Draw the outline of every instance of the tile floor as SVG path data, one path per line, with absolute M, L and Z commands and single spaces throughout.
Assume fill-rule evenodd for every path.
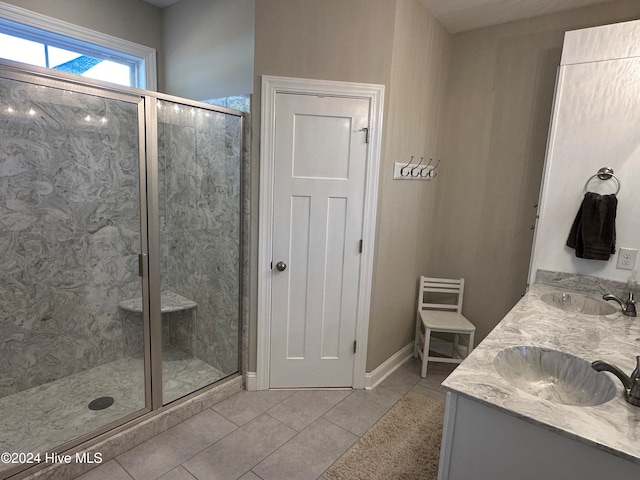
M 326 480 L 325 472 L 358 438 L 368 431 L 403 395 L 411 391 L 444 401 L 445 393 L 440 384 L 453 369 L 452 364 L 430 364 L 427 378 L 421 380 L 419 361 L 411 359 L 373 390 L 319 390 L 240 392 L 233 396 L 81 476 L 76 480 L 221 480 L 225 479 L 258 480 Z

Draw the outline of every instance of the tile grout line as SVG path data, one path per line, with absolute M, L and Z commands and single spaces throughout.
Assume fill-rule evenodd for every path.
M 261 478 L 257 473 L 252 470 L 255 468 L 263 462 L 272 455 L 273 455 L 288 443 L 302 433 L 302 431 L 297 431 L 291 427 L 281 422 L 265 412 L 265 414 L 282 424 L 295 431 L 297 433 L 264 458 L 250 468 L 249 471 Z
M 347 433 L 357 437 L 331 464 L 328 468 L 323 471 L 316 479 L 317 480 L 321 479 L 325 472 L 350 448 L 361 438 L 361 436 L 326 418 L 325 415 L 339 405 L 353 394 L 354 390 L 352 390 L 349 394 L 326 410 L 314 419 L 314 420 L 299 431 L 271 415 L 268 411 L 277 406 L 277 404 L 265 411 L 264 414 L 295 431 L 296 434 L 267 456 L 261 460 L 249 470 L 258 477 L 261 478 L 254 470 L 254 468 L 276 453 L 314 424 L 316 422 L 321 419 Z M 282 402 L 292 397 L 293 395 L 282 400 Z
M 361 438 L 362 435 L 360 435 L 347 429 L 343 426 L 339 425 L 331 420 L 322 415 L 320 418 L 322 418 L 330 423 L 335 426 L 340 428 L 351 434 L 357 436 L 355 437 Z M 325 414 L 328 413 L 327 411 Z
M 323 418 L 331 423 L 344 430 L 358 437 L 358 439 L 365 435 L 384 415 L 404 397 L 404 394 L 394 391 L 386 387 L 382 387 L 381 385 L 376 386 L 376 390 L 380 388 L 399 395 L 401 396 L 392 405 L 388 407 L 382 415 L 361 435 L 350 430 L 336 423 L 325 417 L 326 414 L 330 412 L 333 408 L 337 407 L 342 401 L 337 404 L 322 415 L 322 419 Z M 343 401 L 346 400 L 347 396 Z
M 214 409 L 215 406 L 227 401 L 238 395 L 243 392 L 247 392 L 247 394 L 255 393 L 249 391 L 245 389 L 238 392 L 234 394 L 234 395 L 211 407 L 210 408 L 219 414 L 232 423 L 240 428 L 241 427 L 249 423 L 272 408 L 280 404 L 286 400 L 290 398 L 298 392 L 294 391 L 289 395 L 283 398 L 271 406 L 266 409 L 262 411 L 257 415 L 246 422 L 242 425 L 239 425 L 235 422 L 222 413 Z M 266 390 L 267 393 L 272 390 Z M 279 391 L 285 391 L 284 389 Z M 278 391 L 277 389 L 273 391 Z
M 269 415 L 265 412 L 263 412 L 249 421 L 244 424 L 244 425 L 237 428 L 215 442 L 209 445 L 201 451 L 195 454 L 191 457 L 180 464 L 189 474 L 197 478 L 184 464 L 207 449 L 214 445 L 220 441 L 233 433 L 237 431 L 241 428 L 249 425 L 254 422 L 263 415 L 268 416 L 283 426 L 297 433 L 291 438 L 295 438 L 299 432 L 285 424 L 279 420 Z M 280 448 L 283 446 L 281 446 L 265 457 L 259 460 L 257 463 L 241 474 L 240 478 L 250 471 L 256 475 L 252 470 L 255 467 L 262 462 Z M 283 445 L 287 443 L 287 442 L 292 439 L 288 439 Z M 227 419 L 228 420 L 231 422 L 231 420 Z
M 330 423 L 340 429 L 357 437 L 357 439 L 348 447 L 332 462 L 330 466 L 321 473 L 315 480 L 321 480 L 325 472 L 347 451 L 362 437 L 336 424 L 325 418 L 324 418 L 323 414 L 315 419 L 313 422 L 300 431 L 296 431 L 296 434 L 266 457 L 259 462 L 250 469 L 250 471 L 261 479 L 262 479 L 253 469 L 263 462 L 268 458 L 273 455 L 286 445 L 291 441 L 301 434 L 314 423 L 318 420 L 322 419 Z M 332 409 L 328 409 L 326 413 Z M 284 422 L 283 425 L 288 426 Z M 295 431 L 292 427 L 288 427 L 294 430 Z M 274 419 L 278 421 L 278 419 Z
M 266 415 L 285 427 L 296 432 L 294 435 L 268 455 L 261 459 L 254 465 L 242 474 L 239 478 L 240 478 L 250 471 L 255 475 L 261 478 L 257 473 L 252 470 L 279 450 L 290 441 L 296 437 L 301 433 L 277 419 L 273 417 L 266 412 L 260 415 Z
M 116 457 L 113 458 L 117 465 L 119 465 L 126 474 L 129 477 L 133 480 L 136 480 L 131 474 L 123 465 L 118 462 Z M 85 473 L 88 473 L 95 469 L 92 469 Z
M 345 400 L 354 392 L 350 392 L 347 396 L 340 400 L 336 403 L 332 405 L 326 410 L 319 415 L 310 423 L 300 430 L 298 430 L 292 426 L 289 427 L 299 432 L 301 432 L 312 424 L 319 419 L 324 417 L 325 413 L 326 414 Z M 264 412 L 268 415 L 277 420 L 279 420 L 271 414 L 269 414 L 269 411 L 276 407 L 275 406 Z M 342 427 L 340 427 L 344 430 L 348 431 L 347 430 Z M 286 424 L 286 422 L 285 425 L 290 426 Z M 280 421 L 283 423 L 285 422 Z M 290 398 L 292 397 L 287 397 Z
M 179 466 L 182 466 L 190 475 L 195 477 L 191 471 L 186 468 L 183 464 L 190 460 L 212 446 L 238 430 L 240 427 L 220 413 L 214 410 L 213 411 L 213 407 L 209 407 L 201 412 L 199 413 L 203 413 L 207 410 L 211 410 L 215 413 L 221 416 L 237 427 L 214 442 L 209 444 L 205 447 L 177 465 L 173 467 L 169 470 L 161 474 L 159 478 L 168 473 Z M 117 462 L 133 480 L 137 480 L 127 469 L 126 467 L 118 462 L 117 457 L 118 457 L 129 451 L 128 449 L 127 451 L 113 459 Z M 156 438 L 163 433 L 167 432 L 173 428 L 181 424 L 182 422 L 172 427 L 146 441 L 150 441 Z M 147 443 L 143 442 L 137 446 Z M 250 422 L 247 422 L 247 424 L 254 420 L 253 418 Z
M 216 441 L 210 444 L 206 447 L 200 451 L 190 457 L 179 464 L 181 466 L 192 476 L 197 479 L 194 473 L 189 470 L 184 464 L 195 457 L 214 445 L 220 441 L 224 439 L 233 433 L 238 431 L 239 429 L 252 423 L 259 418 L 263 414 L 260 414 L 247 422 L 241 426 L 237 426 L 237 424 L 224 416 L 221 413 L 214 410 L 214 412 L 220 415 L 227 420 L 238 427 Z M 241 476 L 245 475 L 248 472 L 244 472 Z M 213 407 L 209 407 L 209 408 L 213 410 Z

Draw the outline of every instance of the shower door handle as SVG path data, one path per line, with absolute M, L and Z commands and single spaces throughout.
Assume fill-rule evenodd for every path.
M 147 254 L 143 253 L 139 253 L 141 254 L 138 254 L 138 264 L 139 276 L 142 277 L 144 276 L 144 267 L 146 263 L 147 258 Z
M 286 263 L 279 261 L 276 265 L 276 269 L 281 272 L 285 270 L 287 267 Z

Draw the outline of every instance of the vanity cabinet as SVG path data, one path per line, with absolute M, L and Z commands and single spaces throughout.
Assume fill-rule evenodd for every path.
M 517 346 L 534 346 L 562 352 L 586 361 L 603 360 L 616 365 L 624 372 L 631 372 L 635 365 L 635 357 L 640 351 L 640 319 L 623 316 L 619 308 L 612 314 L 603 315 L 567 312 L 546 303 L 543 299 L 550 294 L 574 292 L 597 299 L 602 297 L 602 288 L 615 288 L 618 284 L 609 284 L 597 278 L 553 272 L 538 272 L 538 276 L 556 285 L 536 283 L 495 328 L 452 373 L 441 385 L 448 390 L 442 441 L 438 480 L 569 480 L 640 479 L 640 409 L 625 402 L 623 385 L 612 374 L 601 372 L 596 374 L 610 376 L 615 392 L 614 397 L 596 405 L 568 405 L 528 393 L 500 374 L 496 368 L 495 360 L 500 351 Z M 587 292 L 586 283 L 594 288 Z
M 456 393 L 448 392 L 438 480 L 496 480 L 500 479 L 535 480 L 601 480 L 609 478 L 624 479 L 640 478 L 640 465 L 611 454 L 592 445 L 581 443 L 580 439 L 564 436 L 544 427 L 483 404 Z

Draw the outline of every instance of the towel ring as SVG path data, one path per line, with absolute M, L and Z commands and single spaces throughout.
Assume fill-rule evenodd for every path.
M 594 178 L 598 178 L 601 180 L 608 180 L 612 178 L 617 182 L 617 188 L 615 194 L 616 196 L 619 192 L 621 187 L 621 183 L 619 179 L 614 175 L 613 169 L 606 167 L 604 167 L 600 169 L 599 168 L 598 172 L 590 177 L 585 184 L 583 193 L 587 193 L 588 189 L 588 185 Z

